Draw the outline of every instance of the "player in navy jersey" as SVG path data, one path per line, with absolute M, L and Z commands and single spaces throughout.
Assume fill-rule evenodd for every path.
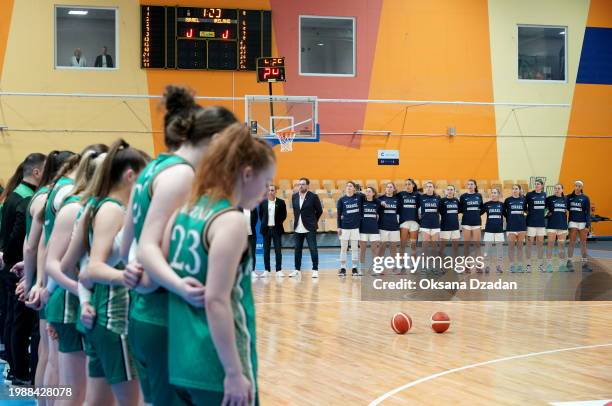
M 366 187 L 365 196 L 361 201 L 360 241 L 360 261 L 362 268 L 365 267 L 365 260 L 367 245 L 369 241 L 371 244 L 371 251 L 372 257 L 379 255 L 380 236 L 378 224 L 381 211 L 381 203 L 376 197 L 376 191 L 371 187 Z
M 350 181 L 346 185 L 346 194 L 339 199 L 337 203 L 337 217 L 338 235 L 341 243 L 340 258 L 341 267 L 338 276 L 346 276 L 347 253 L 349 241 L 351 245 L 352 263 L 352 276 L 360 276 L 358 261 L 359 254 L 358 247 L 360 222 L 361 220 L 361 195 L 356 194 L 356 187 L 354 182 Z
M 583 271 L 590 272 L 591 268 L 588 267 L 588 263 L 586 242 L 591 223 L 590 216 L 591 207 L 589 198 L 584 193 L 582 180 L 575 181 L 574 190 L 567 198 L 569 211 L 569 225 L 568 223 L 570 241 L 568 249 L 568 257 L 567 266 L 569 270 L 573 270 L 572 260 L 576 240 L 578 236 L 580 240 L 581 261 Z
M 502 274 L 504 234 L 504 226 L 503 222 L 504 206 L 500 200 L 501 196 L 499 189 L 493 188 L 491 191 L 491 199 L 484 204 L 481 214 L 486 214 L 486 220 L 483 240 L 485 244 L 485 256 L 486 262 L 485 273 L 489 272 L 493 263 L 494 257 L 496 258 L 496 271 Z M 495 247 L 496 255 L 493 254 L 492 249 L 493 244 Z
M 400 201 L 396 194 L 396 188 L 393 182 L 388 182 L 385 187 L 385 194 L 379 198 L 382 206 L 382 213 L 379 217 L 379 228 L 381 244 L 379 256 L 384 256 L 387 248 L 389 248 L 391 256 L 395 256 L 398 248 L 398 244 L 400 240 L 399 221 Z
M 535 241 L 537 248 L 538 268 L 540 272 L 544 272 L 544 237 L 546 233 L 545 228 L 545 217 L 546 195 L 544 188 L 544 182 L 540 179 L 535 180 L 535 190 L 530 192 L 525 196 L 527 204 L 527 236 L 526 251 L 527 273 L 531 268 L 531 250 L 533 242 Z
M 452 253 L 453 258 L 457 256 L 458 244 L 460 237 L 458 213 L 459 211 L 459 201 L 455 196 L 456 191 L 454 185 L 448 185 L 445 191 L 445 198 L 441 199 L 440 206 L 441 223 L 440 240 L 440 255 L 444 256 L 445 248 L 449 240 L 451 241 Z
M 526 222 L 525 213 L 527 209 L 526 199 L 522 194 L 522 190 L 519 184 L 514 184 L 512 190 L 512 196 L 508 197 L 504 202 L 504 214 L 507 222 L 506 231 L 508 238 L 508 251 L 510 263 L 510 272 L 522 272 L 523 252 L 523 248 L 526 232 Z M 520 265 L 515 265 L 515 249 L 516 247 L 517 258 Z
M 556 184 L 554 187 L 554 195 L 547 197 L 546 201 L 547 215 L 547 232 L 548 238 L 547 261 L 546 271 L 551 273 L 553 268 L 552 263 L 552 258 L 555 241 L 557 241 L 559 263 L 559 271 L 566 271 L 565 258 L 565 244 L 568 232 L 567 211 L 568 211 L 567 198 L 564 196 L 562 184 Z
M 420 198 L 420 207 L 419 211 L 421 228 L 420 226 L 421 237 L 423 244 L 423 251 L 426 256 L 432 256 L 432 257 L 438 253 L 438 244 L 440 232 L 440 217 L 439 213 L 440 205 L 440 197 L 434 193 L 434 186 L 432 182 L 427 182 L 424 186 L 424 192 Z
M 398 193 L 401 204 L 400 217 L 400 251 L 402 254 L 406 253 L 406 246 L 410 249 L 413 257 L 416 257 L 417 253 L 417 242 L 419 227 L 418 218 L 418 214 L 420 195 L 417 190 L 418 188 L 414 180 L 408 177 L 405 182 L 406 190 Z
M 462 214 L 461 224 L 463 233 L 464 243 L 464 256 L 469 258 L 472 245 L 474 248 L 474 253 L 476 257 L 481 255 L 480 243 L 481 237 L 481 219 L 480 215 L 483 205 L 483 200 L 482 196 L 478 191 L 477 182 L 473 179 L 469 179 L 466 184 L 468 191 L 460 196 L 460 205 L 459 209 Z M 466 272 L 470 273 L 469 267 Z

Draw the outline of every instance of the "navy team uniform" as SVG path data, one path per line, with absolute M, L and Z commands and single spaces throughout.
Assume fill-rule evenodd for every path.
M 527 235 L 530 237 L 541 236 L 545 236 L 545 225 L 546 192 L 541 192 L 539 193 L 532 191 L 525 196 L 527 204 Z
M 520 197 L 516 198 L 511 196 L 505 199 L 504 206 L 504 213 L 507 223 L 506 232 L 510 233 L 525 232 L 527 228 L 525 213 L 527 209 L 527 203 L 525 197 Z
M 580 230 L 586 228 L 590 228 L 590 200 L 586 195 L 582 194 L 578 195 L 570 194 L 567 199 L 568 203 L 569 211 L 569 228 L 576 228 Z
M 504 226 L 503 220 L 504 204 L 499 201 L 488 201 L 483 206 L 481 214 L 486 214 L 486 220 L 483 240 L 486 245 L 485 251 L 489 251 L 493 243 L 495 243 L 497 254 L 496 256 L 497 260 L 496 270 L 499 274 L 503 272 L 502 266 L 503 258 Z M 490 260 L 492 260 L 492 253 L 485 252 Z M 489 265 L 487 265 L 484 272 L 489 272 Z
M 379 198 L 381 204 L 385 202 L 386 207 L 383 206 L 382 213 L 379 217 L 379 228 L 381 237 L 381 241 L 385 242 L 389 241 L 394 242 L 400 242 L 399 233 L 399 225 L 398 216 L 401 208 L 400 201 L 397 195 L 390 197 L 384 195 Z
M 354 194 L 352 197 L 345 195 L 340 198 L 337 203 L 337 223 L 339 229 L 346 230 L 358 230 L 360 226 L 361 214 L 360 210 L 361 208 L 361 202 L 362 198 L 361 195 Z
M 421 232 L 432 235 L 440 232 L 440 218 L 439 214 L 440 198 L 436 195 L 429 195 L 423 194 L 420 198 L 420 216 Z
M 483 199 L 481 193 L 465 193 L 460 196 L 460 201 L 459 210 L 463 215 L 461 223 L 462 226 L 467 229 L 475 229 L 481 227 L 481 212 L 483 205 Z
M 566 197 L 562 196 L 553 196 L 546 197 L 547 219 L 547 230 L 549 233 L 562 234 L 566 234 L 568 231 L 567 213 L 568 205 Z
M 420 196 L 418 192 L 414 192 L 410 193 L 406 191 L 402 191 L 397 194 L 401 204 L 400 215 L 400 228 L 404 228 L 410 231 L 418 231 L 419 225 L 418 211 L 420 206 Z
M 441 217 L 441 233 L 440 238 L 447 240 L 452 239 L 460 239 L 458 212 L 459 214 L 459 207 L 460 203 L 458 199 L 454 198 L 446 198 L 446 197 L 440 200 L 439 210 Z
M 379 220 L 379 216 L 381 213 L 381 205 L 379 199 L 374 199 L 371 201 L 364 199 L 362 201 L 360 227 L 360 240 L 365 242 L 372 241 L 380 241 L 379 226 L 378 227 Z

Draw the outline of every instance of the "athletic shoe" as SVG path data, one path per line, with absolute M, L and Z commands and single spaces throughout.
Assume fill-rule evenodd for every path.
M 501 265 L 497 265 L 496 268 L 496 272 L 499 273 L 503 273 L 503 269 Z
M 261 272 L 260 277 L 261 278 L 267 278 L 268 276 L 269 271 L 263 271 L 265 272 Z
M 519 272 L 516 269 L 514 264 L 511 264 L 510 267 L 509 272 L 512 273 Z
M 523 268 L 522 264 L 518 264 L 520 265 L 516 265 L 516 272 L 521 273 L 523 273 Z
M 276 274 L 276 277 L 285 277 L 285 273 L 281 270 L 277 270 L 275 274 Z
M 587 262 L 584 262 L 582 265 L 582 272 L 591 272 L 593 271 L 591 267 L 589 266 Z
M 313 270 L 312 273 L 312 278 L 316 278 L 320 277 L 318 275 L 318 270 Z
M 573 265 L 572 261 L 568 259 L 566 263 L 566 266 L 568 270 L 568 272 L 572 272 L 573 270 Z
M 490 266 L 486 266 L 484 272 L 488 274 L 489 272 L 490 274 Z
M 289 275 L 289 277 L 298 277 L 300 275 L 300 271 L 296 270 L 292 271 Z
M 528 264 L 527 263 L 525 272 L 527 273 L 531 273 L 531 264 Z M 521 271 L 522 273 L 522 268 Z
M 362 273 L 355 267 L 353 268 L 352 269 L 352 276 L 362 276 Z
M 345 268 L 341 268 L 339 272 L 338 271 L 338 276 L 341 277 L 345 277 L 346 275 L 346 270 Z
M 546 271 L 548 273 L 552 273 L 553 271 L 553 267 L 552 263 L 548 263 L 550 264 L 547 264 Z

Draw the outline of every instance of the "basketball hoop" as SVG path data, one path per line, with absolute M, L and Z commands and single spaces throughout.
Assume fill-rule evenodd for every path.
M 293 143 L 296 133 L 295 131 L 280 131 L 275 134 L 280 143 L 281 148 L 281 152 L 291 152 Z

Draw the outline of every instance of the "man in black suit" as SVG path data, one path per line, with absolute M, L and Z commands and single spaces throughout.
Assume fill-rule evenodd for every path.
M 94 66 L 98 68 L 112 68 L 114 67 L 112 57 L 107 54 L 108 49 L 105 45 L 102 49 L 102 54 L 97 56 L 95 61 L 95 65 Z
M 256 228 L 258 217 L 257 209 L 255 208 L 250 211 L 246 209 L 242 209 L 244 214 L 247 219 L 247 229 L 248 235 L 249 247 L 251 251 L 252 263 L 252 270 L 256 269 L 255 268 L 256 262 L 256 245 L 257 237 Z
M 292 199 L 292 205 L 294 212 L 295 253 L 295 270 L 288 276 L 295 277 L 300 275 L 303 244 L 305 239 L 307 240 L 313 265 L 313 269 L 312 278 L 318 278 L 318 254 L 316 238 L 316 231 L 318 226 L 318 222 L 323 212 L 321 203 L 319 197 L 308 190 L 310 181 L 306 178 L 301 178 L 298 184 L 298 192 L 293 194 Z
M 276 186 L 270 185 L 268 189 L 268 199 L 262 202 L 258 208 L 261 225 L 260 229 L 264 239 L 263 245 L 264 251 L 264 262 L 266 271 L 271 272 L 270 259 L 271 242 L 273 241 L 274 245 L 276 262 L 276 271 L 278 276 L 282 276 L 282 247 L 281 238 L 284 232 L 283 223 L 287 216 L 286 203 L 281 199 L 276 197 Z

